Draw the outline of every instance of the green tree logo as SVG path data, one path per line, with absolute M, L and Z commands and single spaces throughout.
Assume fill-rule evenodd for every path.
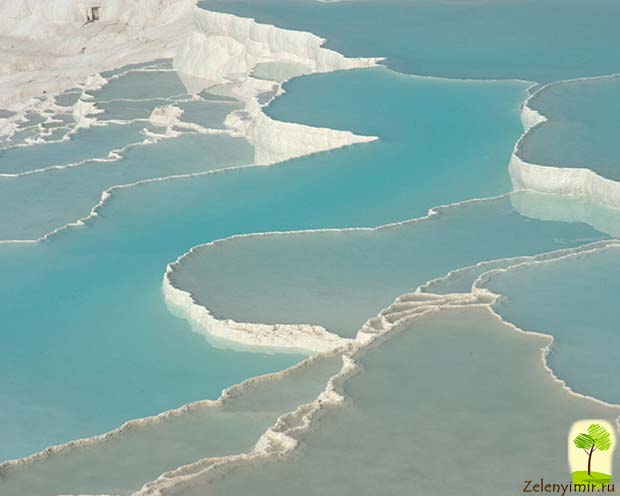
M 609 431 L 604 427 L 597 423 L 591 423 L 587 429 L 587 433 L 580 433 L 574 438 L 573 442 L 576 447 L 583 450 L 588 455 L 587 472 L 587 477 L 606 476 L 606 474 L 593 473 L 591 469 L 592 463 L 592 458 L 595 451 L 606 451 L 610 449 L 612 443 Z

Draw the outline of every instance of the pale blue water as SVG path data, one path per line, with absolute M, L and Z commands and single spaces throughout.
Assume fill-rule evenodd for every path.
M 198 302 L 212 310 L 214 315 L 242 322 L 318 324 L 339 335 L 353 337 L 366 320 L 375 315 L 401 294 L 414 291 L 418 285 L 458 268 L 493 259 L 535 254 L 579 245 L 602 236 L 584 224 L 534 221 L 516 214 L 508 198 L 463 206 L 442 209 L 439 214 L 427 220 L 388 227 L 373 231 L 323 232 L 237 238 L 218 245 L 197 250 L 180 264 L 173 274 L 173 284 L 193 294 Z
M 138 70 L 130 72 L 115 79 L 111 79 L 108 84 L 97 90 L 87 92 L 97 100 L 102 101 L 121 98 L 129 100 L 134 99 L 140 99 L 140 100 L 175 96 L 187 94 L 187 90 L 178 77 L 175 71 L 168 69 L 153 72 L 146 70 Z M 107 73 L 101 74 L 105 77 Z
M 512 271 L 495 276 L 484 286 L 506 297 L 496 305 L 497 311 L 506 319 L 524 329 L 551 334 L 556 338 L 549 359 L 550 367 L 576 391 L 612 403 L 620 403 L 620 386 L 617 381 L 609 379 L 617 376 L 620 341 L 617 326 L 617 312 L 615 298 L 620 290 L 620 248 L 612 247 L 596 253 Z
M 342 195 L 338 209 L 358 209 L 359 218 L 352 225 L 371 225 L 423 215 L 433 206 L 475 197 L 493 196 L 510 190 L 510 182 L 505 170 L 514 143 L 519 136 L 518 103 L 524 98 L 526 84 L 510 82 L 494 84 L 426 80 L 405 76 L 383 69 L 336 73 L 300 79 L 290 84 L 290 94 L 302 93 L 309 96 L 305 100 L 286 95 L 269 110 L 276 119 L 290 120 L 301 114 L 301 121 L 313 125 L 352 130 L 358 133 L 379 136 L 378 142 L 293 161 L 288 166 L 302 163 L 315 169 L 314 176 L 304 186 L 321 198 L 322 191 L 331 193 L 349 189 L 352 177 L 360 177 L 366 189 L 363 205 L 352 205 L 347 195 Z M 250 147 L 240 138 L 192 134 L 153 145 L 131 148 L 123 153 L 124 159 L 110 163 L 91 162 L 85 166 L 16 178 L 0 179 L 0 203 L 7 206 L 0 211 L 0 239 L 35 239 L 67 223 L 86 216 L 99 200 L 102 191 L 111 186 L 160 176 L 198 172 L 252 163 Z M 216 120 L 223 118 L 222 103 L 205 102 L 201 118 L 198 110 L 190 106 L 186 118 L 215 127 Z M 84 134 L 105 132 L 128 142 L 126 130 L 138 124 L 80 131 L 74 138 L 76 144 L 82 143 Z M 37 146 L 20 149 L 23 164 L 35 164 L 45 149 Z M 325 162 L 341 171 L 338 179 L 320 179 Z M 54 146 L 71 151 L 77 147 L 69 143 Z M 314 203 L 306 205 L 320 215 L 322 207 Z M 46 161 L 54 162 L 56 154 L 51 152 Z M 377 118 L 377 108 L 383 108 L 382 118 Z M 115 148 L 119 144 L 112 139 L 108 146 Z M 143 104 L 150 108 L 153 104 L 147 99 Z M 72 158 L 63 155 L 62 159 L 71 163 Z M 175 74 L 139 72 L 143 74 Z
M 213 129 L 225 129 L 224 122 L 227 115 L 233 111 L 241 108 L 241 105 L 227 102 L 207 101 L 199 100 L 197 101 L 190 101 L 176 104 L 176 106 L 183 110 L 182 120 L 198 124 L 205 127 Z
M 252 162 L 252 150 L 245 140 L 226 136 L 189 134 L 172 140 L 165 140 L 159 144 L 133 147 L 125 151 L 122 160 L 110 162 L 89 162 L 81 166 L 10 178 L 0 178 L 0 239 L 36 239 L 59 227 L 89 215 L 91 208 L 99 202 L 103 191 L 115 185 L 172 175 L 198 173 L 230 166 L 244 165 Z
M 1 245 L 3 261 L 2 350 L 0 459 L 23 456 L 48 446 L 107 431 L 130 419 L 159 413 L 197 399 L 216 398 L 223 387 L 233 385 L 248 377 L 284 368 L 299 360 L 299 356 L 269 356 L 262 354 L 237 354 L 214 349 L 201 338 L 190 333 L 187 325 L 170 315 L 161 299 L 160 288 L 164 265 L 190 246 L 183 243 L 164 255 L 161 239 L 156 254 L 138 236 L 121 251 L 94 241 L 88 248 L 51 242 L 39 245 Z M 229 137 L 188 134 L 168 141 L 126 149 L 122 160 L 114 162 L 89 162 L 83 166 L 0 180 L 3 204 L 0 227 L 3 239 L 33 239 L 87 214 L 108 186 L 173 174 L 192 173 L 252 161 L 252 150 L 244 140 Z M 141 141 L 147 136 L 139 133 L 147 123 L 81 129 L 69 142 L 10 149 L 2 157 L 2 164 L 12 171 L 34 169 L 51 164 L 64 165 L 98 154 L 105 156 L 113 149 L 130 142 Z M 143 72 L 153 84 L 153 91 L 163 94 L 177 93 L 180 81 L 174 72 Z M 213 115 L 205 108 L 200 116 L 216 124 L 224 118 L 220 108 Z M 131 102 L 152 111 L 154 99 Z M 124 94 L 110 83 L 109 96 Z M 84 231 L 68 233 L 69 239 L 80 238 Z M 162 74 L 166 76 L 161 88 L 156 82 Z M 154 225 L 155 232 L 161 235 L 161 228 Z M 39 122 L 35 117 L 27 125 Z M 156 256 L 149 263 L 149 253 Z
M 595 202 L 584 202 L 578 198 L 559 195 L 533 194 L 525 195 L 511 195 L 511 202 L 516 211 L 523 215 L 532 219 L 568 222 L 583 222 L 608 235 L 615 238 L 620 238 L 620 209 L 604 206 Z
M 97 119 L 101 121 L 113 120 L 148 119 L 153 109 L 158 106 L 170 104 L 172 100 L 161 98 L 155 98 L 147 100 L 109 100 L 102 102 L 96 102 L 97 108 L 104 110 L 104 114 L 98 114 Z
M 299 361 L 299 356 L 233 352 L 215 349 L 167 311 L 160 294 L 162 266 L 179 252 L 179 240 L 170 237 L 162 226 L 151 225 L 150 235 L 158 238 L 157 244 L 144 243 L 141 235 L 150 231 L 133 228 L 131 235 L 119 229 L 115 239 L 104 238 L 94 229 L 78 232 L 38 246 L 0 246 L 3 271 L 0 316 L 3 323 L 2 342 L 3 358 L 1 362 L 0 459 L 23 456 L 51 445 L 109 430 L 130 419 L 154 414 L 195 400 L 217 397 L 222 389 L 248 377 L 281 369 Z
M 531 100 L 529 106 L 546 116 L 549 120 L 533 130 L 521 144 L 519 155 L 529 162 L 544 165 L 591 169 L 603 177 L 614 180 L 620 180 L 620 146 L 617 138 L 619 130 L 618 119 L 620 112 L 620 78 L 610 77 L 557 84 L 544 89 Z
M 59 105 L 69 107 L 76 103 L 80 98 L 82 94 L 82 89 L 74 89 L 72 90 L 68 90 L 59 95 L 54 96 L 54 101 Z
M 226 495 L 298 495 L 336 494 L 350 496 L 377 494 L 510 495 L 520 494 L 525 481 L 543 473 L 546 480 L 569 481 L 565 450 L 567 430 L 574 421 L 583 418 L 616 418 L 618 410 L 566 395 L 560 387 L 550 381 L 540 362 L 539 348 L 544 340 L 517 333 L 492 318 L 484 310 L 471 308 L 432 313 L 409 323 L 403 331 L 359 358 L 365 370 L 347 381 L 344 388 L 352 400 L 346 406 L 332 410 L 318 420 L 318 427 L 300 436 L 305 446 L 298 456 L 240 468 L 210 484 L 195 484 L 171 493 L 180 496 Z
M 132 494 L 145 483 L 155 479 L 162 473 L 207 457 L 223 456 L 250 450 L 262 433 L 275 422 L 278 416 L 314 399 L 323 389 L 326 381 L 342 367 L 342 358 L 337 355 L 325 359 L 317 360 L 282 377 L 250 385 L 239 394 L 228 398 L 224 405 L 200 405 L 183 414 L 146 425 L 135 426 L 120 436 L 76 449 L 67 450 L 29 465 L 13 468 L 4 472 L 0 484 L 3 494 L 53 496 L 60 494 L 84 494 L 88 493 L 124 495 Z
M 63 121 L 58 129 L 66 141 L 28 146 L 16 146 L 0 150 L 0 173 L 21 177 L 0 177 L 0 240 L 37 239 L 52 231 L 86 216 L 100 200 L 103 191 L 116 185 L 173 175 L 200 173 L 216 169 L 253 163 L 253 150 L 244 139 L 223 135 L 207 135 L 180 129 L 182 135 L 153 144 L 154 138 L 147 133 L 163 134 L 165 129 L 152 127 L 147 119 L 156 106 L 176 104 L 183 110 L 182 121 L 222 130 L 226 115 L 240 106 L 231 102 L 211 101 L 187 95 L 180 101 L 172 97 L 185 89 L 176 73 L 170 70 L 147 70 L 141 65 L 137 69 L 120 71 L 103 89 L 93 92 L 96 97 L 93 101 L 104 113 L 93 116 L 101 121 L 88 128 L 77 128 L 74 118 L 63 110 L 53 118 Z M 140 95 L 133 86 L 146 87 L 142 100 Z M 110 160 L 111 151 L 120 156 L 119 160 Z M 126 93 L 135 97 L 129 101 L 123 97 Z M 53 168 L 41 174 L 41 169 L 46 167 Z M 102 95 L 112 100 L 100 100 Z M 150 98 L 156 94 L 163 96 Z M 33 134 L 40 132 L 34 128 Z
M 267 110 L 275 118 L 380 136 L 377 142 L 298 159 L 274 167 L 237 170 L 119 189 L 85 227 L 65 231 L 38 245 L 0 245 L 4 284 L 0 288 L 0 405 L 0 460 L 28 454 L 53 444 L 106 431 L 129 419 L 158 413 L 194 400 L 217 397 L 221 389 L 255 375 L 285 368 L 303 358 L 299 355 L 252 353 L 218 349 L 168 312 L 160 292 L 165 265 L 198 244 L 240 233 L 331 227 L 370 226 L 421 216 L 436 205 L 510 191 L 506 165 L 521 130 L 518 113 L 528 85 L 515 82 L 464 82 L 414 78 L 381 68 L 306 77 L 287 83 L 287 92 Z M 291 316 L 301 322 L 319 322 L 348 335 L 397 295 L 447 271 L 482 260 L 537 253 L 607 238 L 591 210 L 569 201 L 519 194 L 466 207 L 452 207 L 448 214 L 414 225 L 375 233 L 286 236 L 290 243 L 239 244 L 240 250 L 225 252 L 208 271 L 215 284 L 205 302 L 265 321 Z M 329 45 L 348 55 L 388 56 L 387 66 L 404 72 L 455 77 L 516 78 L 543 81 L 618 71 L 617 2 L 598 0 L 587 5 L 574 0 L 471 2 L 400 1 L 327 4 L 306 1 L 233 1 L 208 3 L 283 26 L 308 29 L 330 38 Z M 608 416 L 608 410 L 568 397 L 537 365 L 539 344 L 519 335 L 527 363 L 498 326 L 475 317 L 465 324 L 439 321 L 423 341 L 387 349 L 384 361 L 367 360 L 371 388 L 351 383 L 362 413 L 349 426 L 345 409 L 335 433 L 356 436 L 369 418 L 376 427 L 356 461 L 376 458 L 376 446 L 391 442 L 400 429 L 384 430 L 385 420 L 420 407 L 418 422 L 445 417 L 457 437 L 472 431 L 460 427 L 488 421 L 481 399 L 500 416 L 492 431 L 499 436 L 507 425 L 529 426 L 540 418 L 512 407 L 515 391 L 525 399 L 544 402 L 540 415 L 553 411 L 553 440 L 564 439 L 567 423 L 577 416 Z M 191 134 L 147 146 L 130 148 L 122 160 L 1 181 L 0 239 L 33 239 L 87 214 L 106 187 L 147 178 L 205 171 L 252 163 L 252 148 L 240 138 Z M 156 105 L 175 103 L 192 122 L 220 128 L 231 102 L 203 94 L 205 101 L 187 103 L 187 90 L 166 60 L 108 72 L 111 84 L 91 93 L 110 119 L 145 119 Z M 84 466 L 67 488 L 89 492 L 128 489 L 161 471 L 205 453 L 199 445 L 184 451 L 192 418 L 184 418 L 167 434 L 175 448 L 151 467 L 148 450 L 164 449 L 157 430 L 90 453 L 98 470 Z M 0 166 L 19 171 L 108 151 L 129 139 L 132 125 L 104 128 L 108 133 L 86 149 L 89 133 L 75 135 L 75 144 L 16 152 L 12 160 L 0 158 Z M 77 466 L 60 459 L 58 466 L 43 464 L 34 480 L 26 469 L 20 482 L 33 483 L 32 496 L 50 491 L 44 481 L 49 470 L 58 489 Z M 236 436 L 216 438 L 206 452 L 227 453 L 250 446 L 263 425 L 256 417 Z M 310 472 L 336 466 L 321 450 L 338 455 L 338 436 L 318 430 Z M 390 374 L 418 380 L 393 408 L 383 410 Z M 459 378 L 485 384 L 476 399 L 460 387 L 450 390 L 454 364 L 461 365 Z M 438 367 L 432 383 L 441 394 L 434 412 L 416 391 L 429 387 L 428 369 Z M 564 461 L 564 445 L 541 443 L 542 463 Z M 106 475 L 117 462 L 114 445 L 134 462 L 136 471 L 123 466 L 111 478 Z M 489 362 L 463 360 L 463 342 L 478 352 L 486 349 Z M 285 77 L 287 68 L 262 67 L 257 75 Z M 400 482 L 388 466 L 372 483 L 395 482 Z M 258 416 L 267 422 L 280 410 L 265 408 Z M 39 131 L 25 128 L 16 139 L 21 142 Z M 337 486 L 339 474 L 330 473 L 325 488 Z M 70 92 L 57 101 L 72 105 L 77 94 Z M 492 456 L 494 437 L 483 440 Z M 392 454 L 411 453 L 409 443 Z M 28 125 L 37 126 L 43 121 L 32 115 Z
M 129 144 L 142 142 L 147 137 L 140 132 L 149 125 L 142 122 L 125 126 L 114 126 L 94 127 L 80 130 L 71 140 L 41 145 L 11 148 L 0 151 L 0 167 L 1 173 L 12 174 L 53 166 L 59 166 L 69 163 L 75 163 L 90 159 L 106 159 L 110 150 L 122 148 Z
M 101 210 L 101 216 L 85 229 L 69 231 L 40 246 L 4 246 L 1 250 L 7 269 L 4 277 L 13 283 L 3 286 L 4 349 L 10 350 L 2 365 L 6 395 L 13 399 L 3 411 L 3 458 L 22 455 L 52 444 L 110 429 L 127 419 L 150 414 L 196 399 L 216 396 L 221 388 L 259 372 L 278 369 L 297 360 L 294 356 L 237 355 L 212 349 L 201 337 L 189 333 L 189 326 L 169 315 L 159 291 L 165 265 L 196 244 L 242 232 L 376 224 L 424 214 L 434 204 L 466 198 L 469 183 L 427 196 L 425 184 L 405 180 L 416 168 L 405 142 L 392 144 L 399 137 L 385 121 L 366 130 L 379 133 L 385 125 L 385 139 L 378 144 L 355 147 L 293 161 L 285 165 L 153 184 L 116 192 L 112 201 Z M 472 156 L 484 146 L 489 158 L 471 163 L 470 167 L 483 166 L 478 194 L 496 193 L 509 179 L 500 175 L 518 131 L 516 106 L 524 86 L 512 83 L 497 86 L 445 83 L 434 101 L 445 101 L 445 117 L 437 119 L 437 140 L 442 128 L 457 126 L 456 115 L 462 120 L 460 130 L 472 128 L 467 140 L 455 132 L 456 148 L 441 146 L 452 153 L 439 166 L 453 165 L 458 171 L 463 156 Z M 41 194 L 20 195 L 37 200 L 43 209 L 50 206 L 73 212 L 78 198 L 95 195 L 97 184 L 88 174 L 102 174 L 108 184 L 115 181 L 108 175 L 128 161 L 131 173 L 152 167 L 172 172 L 171 167 L 211 168 L 222 160 L 211 161 L 196 145 L 209 142 L 209 137 L 187 137 L 196 141 L 190 148 L 181 138 L 130 150 L 143 158 L 132 163 L 130 153 L 124 161 L 59 171 L 74 182 L 59 181 L 59 200 L 49 202 L 51 174 L 28 176 L 19 180 L 42 181 Z M 434 92 L 428 83 L 380 70 L 354 73 L 369 78 L 361 83 L 379 90 L 382 85 L 419 85 L 430 98 Z M 21 217 L 29 222 L 6 222 L 11 238 L 36 224 L 41 217 L 27 212 Z M 343 108 L 332 106 L 333 116 L 320 117 L 335 126 L 348 124 L 339 117 L 351 102 L 343 101 Z M 484 122 L 474 125 L 471 116 L 482 116 L 482 109 L 495 117 L 492 127 Z M 80 188 L 78 197 L 64 194 L 71 183 Z M 374 147 L 386 151 L 386 156 L 367 154 Z M 212 150 L 230 157 L 230 151 L 215 146 Z M 368 104 L 368 116 L 375 115 L 374 106 Z M 451 88 L 458 92 L 454 99 L 448 98 Z M 116 177 L 127 179 L 121 170 Z
M 369 208 L 401 201 L 402 196 L 411 195 L 418 208 L 406 210 L 405 218 L 423 215 L 433 206 L 473 198 L 497 195 L 510 190 L 505 169 L 514 143 L 522 131 L 516 122 L 519 103 L 524 97 L 527 85 L 523 83 L 505 82 L 498 83 L 464 82 L 410 77 L 381 68 L 368 70 L 346 71 L 302 77 L 285 84 L 286 94 L 275 100 L 267 109 L 268 114 L 278 120 L 301 122 L 313 126 L 350 130 L 361 135 L 379 136 L 380 142 L 354 148 L 353 152 L 334 159 L 343 166 L 355 168 L 357 174 L 368 177 L 368 173 L 376 174 L 377 188 L 367 198 Z M 307 159 L 318 162 L 326 159 L 320 156 Z M 357 225 L 372 225 L 376 221 L 370 220 Z
M 289 84 L 289 94 L 306 94 L 313 110 L 303 100 L 287 96 L 270 111 L 281 119 L 303 111 L 301 121 L 381 136 L 379 142 L 295 160 L 283 165 L 145 185 L 117 191 L 87 228 L 66 232 L 39 246 L 2 246 L 7 284 L 3 288 L 4 349 L 10 350 L 2 365 L 7 407 L 3 408 L 2 458 L 23 455 L 51 444 L 108 430 L 128 419 L 151 414 L 200 398 L 216 396 L 222 387 L 264 371 L 276 370 L 299 359 L 294 356 L 236 354 L 213 349 L 200 337 L 189 332 L 189 326 L 168 314 L 159 290 L 165 265 L 195 245 L 237 233 L 262 231 L 377 224 L 424 215 L 433 205 L 504 192 L 510 188 L 505 166 L 519 132 L 518 103 L 524 96 L 524 83 L 471 83 L 422 80 L 379 69 L 312 77 Z M 141 178 L 196 171 L 249 162 L 249 154 L 232 137 L 191 135 L 128 150 L 124 160 L 18 178 L 1 198 L 19 210 L 4 209 L 3 236 L 7 239 L 37 236 L 89 212 L 104 187 Z M 560 245 L 599 236 L 584 226 L 557 226 Z M 522 237 L 523 246 L 509 253 L 553 249 L 559 244 L 553 239 L 538 240 L 538 234 Z M 493 249 L 488 255 L 477 254 L 478 240 L 470 235 L 471 244 L 462 263 L 506 254 Z M 112 82 L 102 90 L 117 99 L 124 93 Z M 167 77 L 167 94 L 181 91 Z M 460 266 L 455 260 L 437 270 Z M 154 87 L 149 96 L 165 93 Z M 330 89 L 339 95 L 339 100 L 329 96 Z M 485 232 L 484 220 L 479 219 L 479 228 Z M 498 227 L 489 224 L 489 234 Z
M 57 130 L 68 131 L 68 129 L 64 124 L 69 121 L 73 121 L 73 118 L 66 113 L 57 113 L 54 119 L 63 121 L 63 123 L 46 123 L 46 117 L 38 113 L 32 112 L 26 112 L 22 119 L 18 123 L 19 127 L 13 135 L 4 135 L 0 136 L 0 154 L 8 149 L 13 148 L 17 145 L 24 145 L 28 139 L 32 139 L 51 128 Z M 15 115 L 14 111 L 9 114 Z
M 358 0 L 334 3 L 311 0 L 209 0 L 199 3 L 203 8 L 254 18 L 261 22 L 285 28 L 312 32 L 328 40 L 326 46 L 349 56 L 386 56 L 388 66 L 400 72 L 456 78 L 506 79 L 511 78 L 547 81 L 617 73 L 620 69 L 620 36 L 615 22 L 620 14 L 620 4 L 614 0 L 592 0 L 585 4 L 580 0 L 485 0 L 478 1 L 460 0 L 443 1 L 431 0 Z

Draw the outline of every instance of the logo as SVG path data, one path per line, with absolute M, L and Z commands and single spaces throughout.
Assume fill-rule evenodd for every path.
M 614 428 L 606 420 L 582 420 L 574 423 L 569 432 L 568 445 L 568 460 L 571 473 L 573 486 L 586 490 L 605 491 L 609 489 L 612 484 L 612 474 L 613 454 L 615 447 Z
M 551 493 L 566 496 L 571 494 L 596 493 L 615 493 L 615 485 L 612 478 L 613 455 L 616 441 L 614 428 L 605 420 L 582 420 L 574 423 L 570 429 L 568 436 L 568 464 L 570 468 L 571 481 L 551 482 L 542 478 L 523 481 L 522 493 Z

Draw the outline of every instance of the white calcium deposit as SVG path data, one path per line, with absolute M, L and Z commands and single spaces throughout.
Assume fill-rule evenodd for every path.
M 175 286 L 170 279 L 176 265 L 182 262 L 189 252 L 168 266 L 164 278 L 162 288 L 166 303 L 173 314 L 186 319 L 192 323 L 194 330 L 230 343 L 251 348 L 264 348 L 287 352 L 322 353 L 332 351 L 345 346 L 352 341 L 329 332 L 321 326 L 311 325 L 242 323 L 236 322 L 231 319 L 216 319 L 207 308 L 195 302 L 193 295 Z
M 264 113 L 254 98 L 247 102 L 245 110 L 232 113 L 226 120 L 227 126 L 237 131 L 247 139 L 254 148 L 255 152 L 254 161 L 257 165 L 270 165 L 290 159 L 359 143 L 375 141 L 376 137 L 359 136 L 347 131 L 339 131 L 326 128 L 319 128 L 293 123 L 283 122 L 272 119 Z
M 259 63 L 296 63 L 300 68 L 301 73 L 324 72 L 375 66 L 378 60 L 373 58 L 348 58 L 336 52 L 322 47 L 325 40 L 310 33 L 284 29 L 228 14 L 211 12 L 196 7 L 194 14 L 194 28 L 180 48 L 174 60 L 174 66 L 177 71 L 203 82 L 203 87 L 225 87 L 229 95 L 245 102 L 245 109 L 231 114 L 226 121 L 227 126 L 246 138 L 255 149 L 255 165 L 269 165 L 293 158 L 363 142 L 375 141 L 376 137 L 357 136 L 350 132 L 313 127 L 273 120 L 263 112 L 257 96 L 271 91 L 275 96 L 282 91 L 280 83 L 252 78 L 251 74 Z
M 165 105 L 154 108 L 149 117 L 149 123 L 155 127 L 167 128 L 176 124 L 183 113 L 183 110 L 173 105 Z
M 311 68 L 311 72 L 327 72 L 338 70 L 374 66 L 378 59 L 370 58 L 348 58 L 334 51 L 322 47 L 325 40 L 311 33 L 283 29 L 270 25 L 258 23 L 252 19 L 242 18 L 229 14 L 212 12 L 197 8 L 194 12 L 194 30 L 183 44 L 176 57 L 174 66 L 178 70 L 204 79 L 216 81 L 244 79 L 258 63 L 273 62 L 294 62 Z
M 513 154 L 509 166 L 509 170 L 514 187 L 518 189 L 528 189 L 543 193 L 570 195 L 611 207 L 620 208 L 620 183 L 600 176 L 590 169 L 584 168 L 567 168 L 559 166 L 553 166 L 533 164 L 525 161 Z
M 527 189 L 538 192 L 573 196 L 602 205 L 615 208 L 620 208 L 620 182 L 602 177 L 592 170 L 587 168 L 564 167 L 560 164 L 537 164 L 526 161 L 519 155 L 523 143 L 527 140 L 530 133 L 535 127 L 544 126 L 548 118 L 527 105 L 533 97 L 553 85 L 562 84 L 562 81 L 545 86 L 530 96 L 522 107 L 521 116 L 524 133 L 515 146 L 508 168 L 514 188 L 519 189 Z
M 0 106 L 7 107 L 25 102 L 32 97 L 59 92 L 85 81 L 89 77 L 99 72 L 128 64 L 146 62 L 158 58 L 173 57 L 192 26 L 192 11 L 196 0 L 102 0 L 101 20 L 86 24 L 86 9 L 80 0 L 8 0 L 0 3 Z

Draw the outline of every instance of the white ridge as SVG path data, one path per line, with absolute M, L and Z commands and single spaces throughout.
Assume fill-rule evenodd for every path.
M 573 196 L 609 207 L 620 208 L 620 182 L 605 178 L 588 168 L 573 168 L 552 164 L 542 165 L 528 162 L 521 157 L 519 153 L 523 143 L 535 127 L 541 126 L 548 122 L 548 118 L 528 105 L 534 97 L 552 86 L 564 84 L 570 81 L 559 81 L 544 86 L 530 95 L 522 106 L 521 119 L 525 131 L 516 144 L 511 157 L 508 169 L 515 189 L 527 189 L 543 193 L 559 194 Z M 590 78 L 581 78 L 575 81 L 590 79 L 600 79 L 613 76 Z

